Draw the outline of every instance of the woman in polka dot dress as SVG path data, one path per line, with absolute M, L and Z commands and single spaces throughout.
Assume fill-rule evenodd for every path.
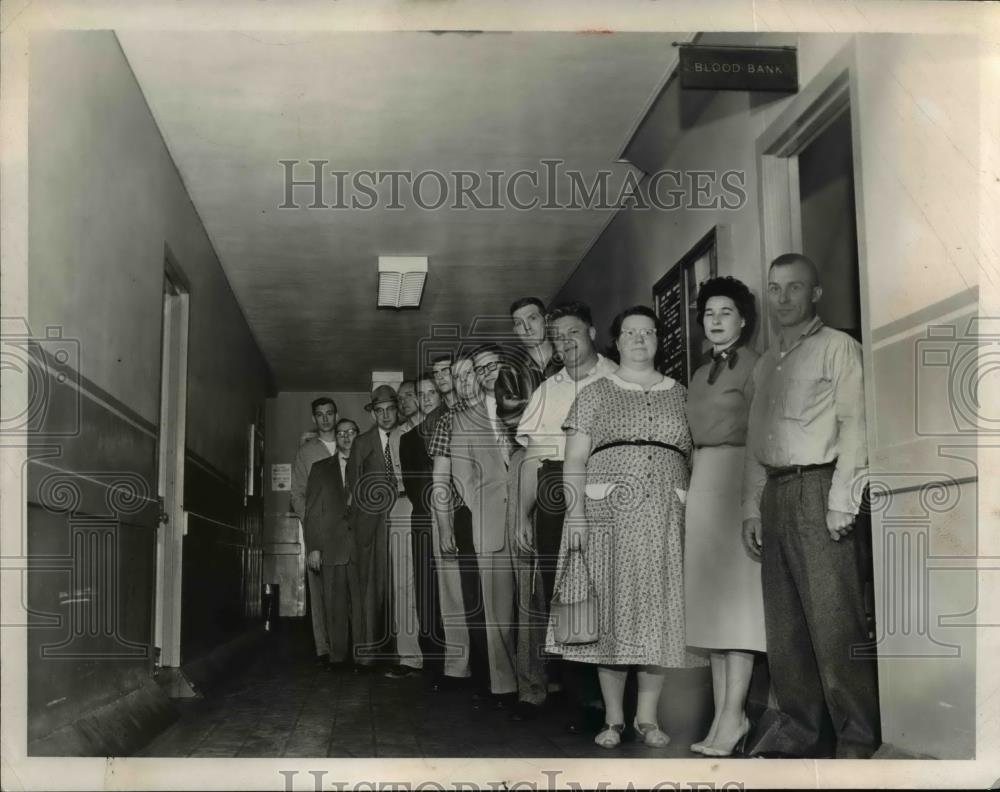
M 569 660 L 597 664 L 607 720 L 594 742 L 608 748 L 618 745 L 624 727 L 623 694 L 629 666 L 638 666 L 638 705 L 634 728 L 647 745 L 663 748 L 670 739 L 657 725 L 657 707 L 663 683 L 663 668 L 704 665 L 704 661 L 689 653 L 685 644 L 683 560 L 683 495 L 687 487 L 691 441 L 685 412 L 685 387 L 658 372 L 659 324 L 652 310 L 641 305 L 621 312 L 611 327 L 620 362 L 619 371 L 582 389 L 564 425 L 567 435 L 564 477 L 567 499 L 567 513 L 557 576 L 560 598 L 570 603 L 586 596 L 588 575 L 597 594 L 599 617 L 598 642 L 584 645 L 556 643 L 551 622 L 547 648 Z

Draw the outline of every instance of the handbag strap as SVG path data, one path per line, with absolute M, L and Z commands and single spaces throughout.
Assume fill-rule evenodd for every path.
M 587 583 L 588 595 L 596 596 L 596 591 L 586 558 L 585 554 L 581 548 L 574 548 L 570 547 L 568 551 L 559 577 L 554 588 L 554 596 L 558 596 L 561 592 L 562 586 L 568 573 L 571 563 L 572 554 L 576 552 L 580 554 L 586 576 Z

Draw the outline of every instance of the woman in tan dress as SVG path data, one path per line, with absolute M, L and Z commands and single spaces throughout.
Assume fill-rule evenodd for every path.
M 741 490 L 747 421 L 752 392 L 752 372 L 758 356 L 744 344 L 752 337 L 756 316 L 754 299 L 748 288 L 735 278 L 713 278 L 703 283 L 697 298 L 697 315 L 712 346 L 712 359 L 694 373 L 689 384 L 687 414 L 695 449 L 692 474 L 686 502 L 685 581 L 687 645 L 711 652 L 715 715 L 707 738 L 690 746 L 694 752 L 717 757 L 730 755 L 750 729 L 744 707 L 756 652 L 765 650 L 764 622 L 760 565 L 745 553 L 741 541 Z
M 589 385 L 580 392 L 564 424 L 567 440 L 563 475 L 567 507 L 557 579 L 560 597 L 569 603 L 585 598 L 588 573 L 597 597 L 598 641 L 588 644 L 559 644 L 554 640 L 555 624 L 550 620 L 547 648 L 568 660 L 596 664 L 607 720 L 594 742 L 609 749 L 619 744 L 624 727 L 623 694 L 630 666 L 638 670 L 638 701 L 634 729 L 647 746 L 664 747 L 670 740 L 657 724 L 657 710 L 666 667 L 686 667 L 700 663 L 685 647 L 682 544 L 684 508 L 679 493 L 687 488 L 690 439 L 685 412 L 685 388 L 656 369 L 659 346 L 656 315 L 644 305 L 622 311 L 611 328 L 620 363 L 618 371 Z

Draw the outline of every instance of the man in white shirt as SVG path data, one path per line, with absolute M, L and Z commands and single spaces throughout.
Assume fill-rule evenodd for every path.
M 330 397 L 319 397 L 311 402 L 312 419 L 317 433 L 302 439 L 293 463 L 291 489 L 291 507 L 301 522 L 305 522 L 306 490 L 310 469 L 314 463 L 332 456 L 337 450 L 335 431 L 338 415 L 336 403 Z M 306 574 L 307 588 L 310 602 L 311 620 L 318 663 L 328 663 L 330 650 L 326 616 L 323 606 L 323 587 L 322 574 L 307 565 Z
M 520 554 L 535 557 L 537 574 L 544 597 L 540 612 L 538 600 L 519 603 L 519 618 L 531 638 L 526 660 L 531 666 L 531 673 L 523 675 L 519 710 L 526 715 L 545 701 L 547 679 L 541 654 L 555 582 L 556 565 L 562 534 L 565 511 L 562 482 L 565 436 L 562 426 L 578 394 L 582 389 L 616 370 L 617 365 L 597 352 L 595 346 L 596 333 L 589 308 L 578 301 L 557 305 L 547 315 L 550 336 L 557 355 L 565 366 L 540 384 L 528 402 L 517 430 L 517 440 L 527 448 L 520 472 L 519 510 L 515 543 Z M 573 673 L 572 665 L 553 658 L 549 660 L 550 667 L 558 663 L 564 677 Z M 574 682 L 564 679 L 572 687 L 584 687 Z
M 417 392 L 415 380 L 409 379 L 401 382 L 397 391 L 397 404 L 399 416 L 399 424 L 397 429 L 400 436 L 415 427 L 423 418 Z

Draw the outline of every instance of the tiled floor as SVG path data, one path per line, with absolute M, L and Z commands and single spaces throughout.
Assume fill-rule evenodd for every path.
M 288 621 L 243 672 L 202 700 L 180 703 L 181 718 L 138 754 L 142 756 L 198 757 L 580 757 L 693 757 L 686 749 L 704 727 L 706 694 L 711 697 L 707 673 L 686 671 L 669 682 L 664 696 L 671 695 L 669 724 L 661 717 L 661 725 L 673 736 L 666 750 L 655 750 L 630 740 L 612 752 L 595 746 L 590 735 L 573 735 L 565 730 L 565 713 L 552 708 L 534 722 L 513 722 L 504 711 L 494 711 L 487 703 L 478 708 L 467 691 L 432 692 L 418 676 L 394 681 L 377 675 L 328 672 L 315 665 L 307 629 L 297 621 Z

